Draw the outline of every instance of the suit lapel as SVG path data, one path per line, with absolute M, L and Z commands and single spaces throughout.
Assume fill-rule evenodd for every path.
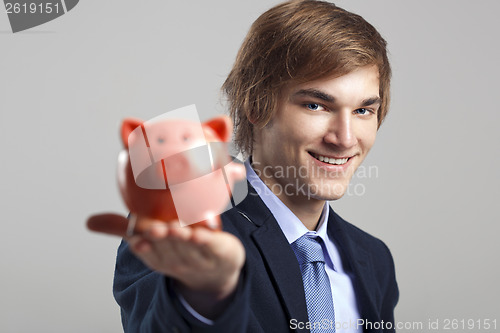
M 272 223 L 268 223 L 255 231 L 252 236 L 262 255 L 265 261 L 271 277 L 281 299 L 284 304 L 287 313 L 290 319 L 295 319 L 299 322 L 304 322 L 308 321 L 307 310 L 304 291 L 302 287 L 302 280 L 300 271 L 297 260 L 286 239 L 282 234 L 276 222 Z M 280 233 L 281 238 L 278 243 L 276 234 Z
M 361 318 L 375 322 L 379 322 L 379 316 L 377 312 L 373 297 L 373 291 L 377 287 L 372 283 L 372 279 L 375 275 L 371 263 L 369 251 L 365 248 L 365 244 L 355 241 L 348 232 L 345 227 L 345 222 L 330 208 L 328 227 L 329 234 L 335 241 L 341 253 L 344 266 L 348 265 L 352 272 L 353 276 L 352 280 L 355 291 Z
M 304 290 L 300 288 L 303 284 L 300 269 L 296 257 L 287 240 L 274 217 L 262 201 L 256 194 L 254 189 L 249 186 L 249 196 L 237 207 L 240 212 L 244 213 L 249 220 L 258 227 L 251 235 L 251 237 L 259 250 L 265 263 L 267 270 L 278 295 L 289 318 L 297 320 L 297 322 L 307 322 L 308 318 Z M 297 329 L 296 332 L 309 332 L 309 330 L 301 330 Z

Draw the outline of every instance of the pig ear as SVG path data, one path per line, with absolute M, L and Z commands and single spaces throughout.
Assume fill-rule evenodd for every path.
M 136 128 L 142 125 L 143 121 L 139 119 L 131 118 L 127 118 L 123 120 L 121 128 L 121 136 L 124 147 L 128 149 L 128 138 L 131 132 Z
M 208 121 L 202 124 L 205 130 L 210 130 L 214 132 L 217 139 L 225 142 L 230 141 L 233 127 L 231 119 L 227 116 L 219 116 Z M 211 140 L 206 140 L 209 141 Z

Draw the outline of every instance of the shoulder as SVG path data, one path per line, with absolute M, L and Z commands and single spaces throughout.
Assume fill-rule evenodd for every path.
M 346 221 L 331 209 L 329 220 L 329 233 L 340 246 L 345 254 L 349 256 L 352 262 L 360 263 L 369 267 L 372 272 L 377 276 L 380 282 L 385 283 L 395 283 L 395 267 L 393 257 L 387 245 L 380 239 L 370 234 L 356 226 Z
M 330 235 L 341 249 L 343 255 L 359 281 L 366 286 L 366 290 L 370 290 L 371 296 L 383 308 L 382 312 L 391 314 L 399 298 L 399 290 L 397 285 L 394 261 L 391 253 L 387 245 L 380 239 L 364 231 L 343 219 L 330 208 L 329 224 L 328 227 Z
M 254 188 L 248 183 L 246 183 L 247 187 L 247 194 L 244 199 L 239 202 L 234 206 L 220 215 L 222 221 L 223 229 L 238 236 L 243 236 L 248 235 L 268 222 L 274 220 L 272 213 L 264 203 Z
M 243 238 L 258 229 L 260 225 L 254 221 L 255 219 L 252 215 L 245 211 L 237 207 L 233 207 L 233 208 L 225 212 L 220 215 L 222 223 L 223 230 L 234 234 L 240 238 Z
M 335 233 L 339 232 L 345 234 L 346 237 L 353 242 L 373 250 L 385 252 L 388 254 L 391 254 L 386 244 L 380 239 L 372 235 L 349 222 L 345 220 L 339 215 L 330 207 L 329 218 L 329 231 Z

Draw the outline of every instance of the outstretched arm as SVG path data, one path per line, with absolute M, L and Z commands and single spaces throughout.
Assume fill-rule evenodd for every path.
M 234 235 L 220 231 L 214 231 L 204 228 L 180 227 L 173 223 L 167 224 L 160 222 L 152 221 L 148 230 L 144 234 L 125 237 L 118 253 L 114 291 L 115 296 L 122 309 L 123 327 L 128 331 L 148 331 L 172 326 L 183 327 L 193 330 L 192 324 L 203 325 L 180 305 L 175 293 L 180 293 L 192 308 L 204 317 L 214 320 L 214 326 L 205 328 L 208 333 L 221 324 L 226 329 L 233 324 L 227 321 L 232 317 L 245 317 L 246 302 L 243 290 L 236 291 L 245 259 L 245 252 L 241 243 Z M 108 214 L 90 217 L 88 224 L 90 229 L 116 235 L 125 236 L 127 220 L 121 216 Z M 244 330 L 244 318 L 240 318 L 234 331 Z M 238 307 L 239 313 L 228 315 Z M 241 292 L 241 296 L 234 298 L 235 293 Z

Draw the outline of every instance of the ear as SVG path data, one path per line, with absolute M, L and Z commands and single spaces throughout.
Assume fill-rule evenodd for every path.
M 202 124 L 204 129 L 214 133 L 216 138 L 224 142 L 228 142 L 231 138 L 232 130 L 233 128 L 231 119 L 227 116 L 219 116 L 208 121 Z
M 125 118 L 122 123 L 121 130 L 121 136 L 124 147 L 128 149 L 128 138 L 131 132 L 143 124 L 143 121 L 139 119 L 131 118 Z

